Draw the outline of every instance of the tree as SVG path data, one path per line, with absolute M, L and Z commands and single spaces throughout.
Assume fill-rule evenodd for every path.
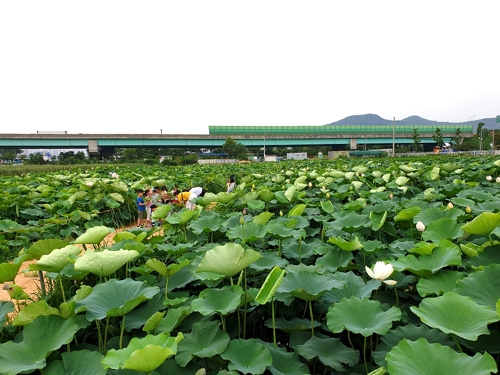
M 461 145 L 463 143 L 464 139 L 464 137 L 460 129 L 461 128 L 457 128 L 455 132 L 455 136 L 453 138 L 453 142 L 457 145 Z
M 421 144 L 420 146 L 421 140 L 418 130 L 419 129 L 415 128 L 413 130 L 412 138 L 414 143 L 412 146 L 412 148 L 414 152 L 422 150 L 421 149 Z
M 442 132 L 441 132 L 440 128 L 437 127 L 434 136 L 433 134 L 433 138 L 435 141 L 437 146 L 441 148 L 443 145 L 444 144 Z
M 33 153 L 35 154 L 30 154 L 28 159 L 27 160 L 27 164 L 34 165 L 40 165 L 45 164 L 45 161 L 42 154 L 40 153 Z
M 247 158 L 246 153 L 246 148 L 243 144 L 239 143 L 238 143 L 233 139 L 231 137 L 227 137 L 224 144 L 223 143 L 222 150 L 226 153 L 227 153 L 229 158 L 245 159 Z

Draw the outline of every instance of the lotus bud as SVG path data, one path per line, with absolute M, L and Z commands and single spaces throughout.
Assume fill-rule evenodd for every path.
M 326 198 L 330 199 L 328 198 L 330 198 L 330 194 L 328 191 L 326 194 Z
M 282 190 L 286 189 L 285 188 L 285 185 L 282 185 Z
M 86 184 L 88 187 L 91 187 L 95 184 L 91 181 L 87 181 Z
M 465 212 L 468 214 L 470 214 L 472 211 L 470 207 L 468 206 L 465 208 Z
M 393 193 L 390 193 L 389 196 L 390 199 L 394 198 L 393 197 Z
M 280 209 L 279 215 L 282 217 L 283 215 L 283 213 Z
M 453 202 L 449 202 L 447 206 L 447 209 L 450 209 L 454 207 L 452 203 Z
M 424 222 L 418 221 L 416 224 L 416 229 L 421 232 L 423 232 L 425 229 L 426 228 L 424 224 L 422 223 Z
M 309 188 L 312 188 L 313 184 L 312 186 L 312 182 L 309 182 L 308 184 Z M 500 177 L 499 176 L 499 178 L 500 178 Z
M 500 183 L 500 176 L 496 178 L 496 182 L 499 183 Z
M 492 181 L 492 176 L 488 175 L 487 177 L 486 175 L 486 180 L 488 181 Z
M 245 224 L 244 223 L 244 219 L 243 216 L 240 216 L 240 220 L 239 220 L 241 225 Z
M 365 174 L 363 173 L 362 172 L 361 177 L 365 177 Z
M 242 212 L 244 216 L 245 215 L 247 214 L 247 210 L 245 209 L 244 208 Z
M 323 185 L 322 188 L 324 191 L 326 189 L 325 185 Z

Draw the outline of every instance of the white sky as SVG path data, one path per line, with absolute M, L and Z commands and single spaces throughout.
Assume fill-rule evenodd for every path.
M 139 133 L 208 134 L 208 125 L 324 125 L 352 115 L 374 113 L 388 119 L 417 115 L 431 120 L 459 122 L 500 115 L 500 4 L 497 0 L 453 1 L 444 0 L 402 1 L 266 0 L 240 1 L 234 0 L 146 1 L 113 0 L 57 1 L 0 1 L 0 133 L 26 133 L 63 130 L 73 133 Z

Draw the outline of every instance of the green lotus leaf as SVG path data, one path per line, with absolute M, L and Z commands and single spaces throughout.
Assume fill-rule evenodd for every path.
M 360 334 L 366 337 L 370 336 L 374 333 L 382 335 L 387 333 L 391 327 L 393 321 L 397 321 L 401 319 L 401 312 L 397 307 L 393 306 L 387 311 L 383 311 L 380 302 L 376 301 L 372 301 L 367 298 L 360 298 L 352 297 L 348 299 L 342 298 L 340 302 L 336 303 L 328 309 L 327 318 L 327 325 L 331 332 L 338 333 L 346 329 L 353 333 Z
M 162 205 L 158 206 L 154 212 L 152 212 L 152 219 L 156 220 L 160 219 L 164 219 L 172 210 L 173 206 L 169 204 L 164 204 L 166 205 Z
M 74 211 L 82 218 L 86 220 L 90 220 L 92 218 L 90 214 L 86 212 L 79 210 Z
M 292 185 L 285 191 L 284 195 L 289 202 L 291 202 L 294 195 L 297 190 L 297 187 L 295 185 Z
M 30 299 L 30 296 L 24 291 L 23 287 L 13 284 L 8 286 L 10 287 L 9 288 L 8 293 L 11 299 L 18 300 L 26 300 Z
M 259 192 L 255 191 L 252 190 L 252 191 L 246 193 L 244 197 L 243 196 L 243 201 L 248 204 L 249 202 L 253 201 L 258 200 L 259 196 Z
M 219 329 L 220 323 L 219 321 L 213 321 L 209 322 L 200 322 L 193 324 L 191 333 L 184 335 L 184 339 L 179 343 L 178 350 L 175 359 L 180 366 L 185 367 L 194 357 L 205 358 L 211 358 L 225 351 L 230 339 L 229 335 Z
M 66 320 L 57 315 L 50 315 L 46 316 L 40 316 L 31 323 L 25 326 L 22 337 L 22 341 L 19 342 L 9 341 L 0 345 L 0 367 L 2 375 L 15 375 L 24 372 L 30 372 L 37 369 L 43 369 L 46 365 L 46 358 L 52 351 L 57 350 L 62 346 L 69 343 L 73 340 L 75 334 L 80 328 L 72 318 Z
M 489 235 L 500 223 L 500 213 L 484 212 L 463 226 L 462 229 L 466 232 L 470 234 L 481 235 Z
M 344 210 L 338 213 L 336 218 L 337 220 L 335 224 L 341 226 L 342 230 L 348 233 L 354 233 L 358 231 L 363 227 L 367 227 L 371 226 L 371 221 L 367 215 L 362 214 L 358 214 L 352 211 L 347 211 L 346 214 Z
M 247 222 L 242 225 L 237 226 L 230 229 L 225 233 L 229 239 L 242 239 L 245 243 L 258 241 L 260 239 L 264 238 L 267 233 L 268 227 L 263 225 L 257 224 L 253 222 Z
M 163 319 L 165 315 L 166 312 L 164 310 L 163 312 L 157 311 L 147 320 L 142 329 L 144 332 L 148 332 L 148 333 L 156 329 Z
M 382 368 L 379 368 L 367 374 L 370 375 L 385 375 L 386 373 L 386 371 L 384 367 L 380 367 Z
M 216 195 L 213 193 L 208 192 L 203 196 L 205 197 L 198 197 L 196 200 L 197 204 L 201 205 L 201 206 L 205 207 L 209 205 L 214 202 L 217 202 L 218 200 L 217 195 Z
M 271 345 L 266 345 L 272 358 L 272 363 L 267 369 L 274 375 L 304 375 L 310 373 L 309 368 L 305 364 L 301 362 L 296 352 L 292 352 L 288 353 L 285 348 L 275 348 Z
M 260 199 L 266 203 L 268 203 L 272 200 L 274 199 L 274 193 L 271 191 L 266 189 L 264 190 L 259 191 L 259 195 Z
M 119 193 L 109 193 L 108 195 L 114 200 L 117 202 L 122 203 L 124 202 L 124 200 L 123 196 Z
M 299 184 L 295 184 L 292 186 L 296 187 L 296 191 L 301 191 L 307 187 L 309 185 L 307 184 L 297 183 Z
M 69 204 L 73 204 L 77 201 L 84 199 L 87 194 L 87 192 L 85 191 L 79 191 L 75 193 L 67 200 L 71 203 Z
M 310 331 L 312 325 L 310 320 L 304 319 L 300 319 L 295 317 L 289 321 L 285 320 L 283 317 L 276 318 L 274 324 L 271 319 L 265 320 L 265 326 L 271 328 L 275 327 L 275 328 L 287 333 L 295 332 L 299 332 Z M 321 323 L 315 320 L 313 323 L 315 327 L 320 327 Z
M 217 201 L 222 204 L 226 204 L 227 205 L 229 203 L 235 198 L 236 194 L 234 193 L 229 193 L 221 192 L 217 194 Z
M 251 200 L 247 202 L 247 207 L 253 210 L 256 210 L 260 211 L 264 209 L 265 208 L 265 204 L 263 201 L 259 200 Z
M 308 205 L 302 204 L 298 204 L 289 211 L 288 216 L 290 218 L 293 216 L 301 216 L 307 206 Z
M 150 268 L 159 273 L 160 275 L 168 277 L 172 276 L 186 266 L 190 264 L 190 261 L 187 259 L 183 260 L 180 264 L 172 263 L 167 266 L 165 263 L 154 258 L 147 260 L 145 265 Z
M 188 210 L 184 209 L 180 211 L 169 216 L 165 219 L 168 223 L 172 224 L 183 225 L 187 223 L 189 221 L 193 219 L 196 219 L 199 214 L 199 211 L 195 210 Z
M 372 292 L 380 287 L 381 283 L 379 280 L 370 280 L 366 284 L 362 277 L 355 275 L 352 271 L 345 273 L 338 272 L 334 274 L 334 278 L 345 283 L 341 289 L 333 289 L 327 292 L 322 296 L 321 300 L 331 305 L 331 304 L 339 302 L 342 298 L 349 299 L 352 297 L 363 298 L 367 298 L 371 296 Z
M 316 265 L 324 268 L 328 270 L 333 273 L 338 269 L 342 267 L 347 267 L 350 262 L 353 258 L 352 252 L 345 251 L 338 249 L 333 248 L 325 255 L 316 259 Z
M 160 366 L 166 359 L 176 354 L 178 344 L 183 338 L 183 333 L 178 333 L 177 337 L 170 337 L 168 333 L 164 333 L 156 336 L 152 335 L 148 335 L 142 338 L 134 337 L 130 342 L 127 348 L 119 350 L 112 349 L 108 351 L 102 362 L 104 368 L 119 369 L 126 369 L 150 373 Z
M 24 326 L 30 323 L 40 316 L 57 315 L 61 315 L 58 309 L 49 306 L 45 300 L 41 300 L 29 304 L 19 311 L 19 312 L 15 317 L 13 323 L 14 326 Z
M 216 246 L 212 249 L 206 252 L 197 269 L 196 272 L 213 272 L 222 275 L 231 277 L 238 273 L 263 256 L 251 249 L 245 250 L 241 245 L 233 243 L 228 243 L 222 246 Z
M 475 341 L 479 335 L 490 333 L 486 325 L 500 320 L 500 317 L 491 308 L 477 304 L 476 302 L 469 297 L 462 296 L 455 292 L 446 292 L 442 296 L 434 298 L 427 298 L 422 301 L 418 308 L 414 306 L 410 307 L 411 311 L 417 315 L 426 325 L 439 329 L 445 333 L 454 334 L 465 339 Z
M 317 299 L 327 291 L 334 288 L 339 289 L 344 286 L 345 282 L 336 279 L 330 274 L 319 275 L 315 273 L 304 271 L 296 273 L 288 273 L 279 287 L 277 292 L 289 293 L 296 297 L 306 301 L 313 301 Z
M 351 251 L 359 250 L 363 248 L 363 244 L 361 244 L 356 236 L 355 235 L 354 240 L 350 241 L 346 241 L 340 237 L 333 237 L 329 238 L 328 242 L 336 245 L 341 249 L 345 251 L 348 251 L 353 252 Z
M 100 244 L 105 237 L 113 231 L 112 229 L 104 226 L 98 226 L 87 229 L 85 233 L 78 237 L 74 242 L 74 244 Z
M 332 201 L 321 201 L 320 203 L 321 207 L 326 213 L 330 213 L 334 212 L 334 208 L 331 202 Z
M 0 327 L 3 327 L 7 318 L 8 314 L 13 312 L 15 310 L 14 305 L 12 302 L 8 301 L 4 301 L 0 300 Z
M 478 304 L 492 307 L 494 309 L 496 308 L 496 304 L 500 298 L 500 264 L 490 264 L 484 268 L 468 275 L 468 276 L 459 280 L 455 287 L 454 291 L 461 295 L 470 297 Z
M 430 179 L 433 180 L 437 180 L 439 178 L 440 172 L 440 168 L 438 167 L 433 167 L 433 168 L 430 173 Z
M 446 292 L 454 290 L 459 280 L 464 277 L 464 273 L 456 271 L 444 271 L 431 276 L 426 278 L 420 278 L 417 284 L 417 290 L 420 296 L 425 297 L 429 295 L 435 295 L 439 296 Z
M 125 250 L 121 249 L 116 251 L 105 250 L 100 252 L 87 251 L 75 261 L 75 270 L 80 271 L 86 271 L 99 276 L 108 276 L 115 272 L 128 262 L 139 256 L 138 252 L 134 250 Z
M 212 211 L 204 211 L 197 219 L 193 221 L 189 224 L 189 228 L 197 235 L 198 235 L 204 232 L 209 233 L 218 231 L 221 225 L 222 220 L 216 212 Z
M 62 240 L 58 239 L 43 239 L 45 240 L 40 240 L 34 243 L 26 252 L 34 259 L 40 259 L 41 256 L 49 254 L 56 249 L 60 249 L 64 247 L 68 244 L 67 241 Z
M 423 275 L 430 276 L 431 273 L 434 273 L 443 268 L 448 266 L 461 265 L 462 261 L 460 248 L 448 241 L 442 241 L 438 247 L 433 250 L 432 254 L 428 255 L 422 255 L 417 258 L 413 255 L 408 255 L 405 257 L 392 262 L 394 269 L 398 271 L 409 270 L 418 275 Z
M 271 272 L 269 273 L 261 287 L 255 299 L 259 304 L 266 304 L 274 295 L 276 291 L 281 284 L 285 275 L 285 271 L 275 266 Z
M 226 350 L 221 355 L 222 358 L 230 362 L 228 366 L 229 370 L 236 370 L 245 374 L 263 374 L 268 366 L 272 365 L 272 358 L 266 346 L 254 339 L 245 340 L 243 339 L 234 339 L 229 342 Z
M 418 206 L 411 206 L 413 207 L 406 208 L 402 210 L 394 217 L 394 221 L 398 222 L 399 221 L 411 221 L 417 214 L 421 212 L 422 209 Z
M 271 218 L 274 214 L 270 212 L 261 212 L 261 213 L 253 218 L 253 222 L 256 224 L 261 225 L 266 225 Z
M 234 285 L 232 286 L 228 286 L 218 289 L 205 289 L 199 294 L 199 298 L 192 301 L 191 306 L 193 310 L 198 312 L 205 316 L 211 315 L 215 313 L 226 315 L 236 309 L 240 305 L 243 294 L 243 290 L 240 286 Z
M 430 223 L 422 234 L 422 238 L 427 241 L 437 242 L 445 239 L 449 240 L 453 240 L 463 235 L 463 231 L 459 224 L 453 220 L 449 218 L 441 218 L 441 219 L 434 221 Z
M 381 337 L 382 342 L 390 348 L 396 346 L 401 340 L 406 339 L 413 341 L 415 341 L 420 338 L 424 338 L 431 343 L 439 343 L 442 345 L 455 346 L 453 339 L 448 335 L 437 329 L 430 328 L 424 324 L 418 326 L 409 324 L 407 325 L 398 327 L 395 329 L 390 331 Z
M 268 251 L 263 253 L 261 258 L 255 262 L 248 266 L 250 268 L 257 271 L 271 270 L 275 266 L 282 268 L 287 267 L 288 261 L 279 256 L 277 252 L 272 252 Z
M 414 342 L 404 339 L 387 354 L 388 370 L 391 375 L 440 375 L 444 374 L 465 375 L 475 374 L 476 375 L 488 375 L 497 371 L 497 367 L 493 358 L 487 353 L 483 354 L 477 353 L 473 358 L 463 353 L 458 353 L 449 347 L 443 346 L 437 343 L 429 344 L 425 338 L 421 338 Z
M 183 321 L 185 319 L 193 312 L 191 306 L 182 306 L 178 308 L 169 308 L 167 314 L 156 328 L 157 333 L 167 332 L 171 332 L 179 326 Z
M 110 185 L 116 190 L 122 192 L 127 193 L 129 189 L 125 183 L 121 181 L 115 181 Z
M 42 255 L 40 259 L 35 264 L 31 264 L 29 267 L 30 270 L 40 270 L 50 272 L 54 272 L 59 273 L 65 267 L 70 263 L 70 258 L 79 254 L 83 251 L 80 247 L 73 245 L 68 245 L 63 248 L 54 250 L 50 254 L 46 255 Z
M 1 263 L 0 266 L 0 284 L 6 283 L 12 281 L 14 281 L 17 275 L 22 264 L 21 262 L 17 263 Z
M 433 222 L 443 218 L 448 218 L 456 221 L 464 214 L 463 210 L 455 208 L 448 209 L 448 208 L 444 209 L 436 207 L 432 207 L 434 208 L 429 208 L 417 214 L 413 219 L 413 223 L 418 223 L 416 222 L 421 221 L 426 227 Z
M 50 363 L 43 371 L 43 375 L 58 375 L 62 374 L 69 375 L 81 375 L 85 374 L 100 375 L 105 375 L 108 371 L 102 366 L 101 362 L 104 357 L 102 354 L 96 351 L 82 350 L 77 351 L 63 352 L 61 355 L 62 360 L 57 360 Z
M 157 287 L 150 287 L 142 282 L 130 279 L 120 280 L 112 279 L 106 282 L 95 286 L 90 294 L 85 298 L 76 302 L 76 310 L 85 309 L 87 320 L 92 321 L 95 319 L 102 319 L 106 317 L 114 317 L 123 316 L 132 310 L 142 302 L 155 296 L 161 290 Z
M 343 364 L 344 363 L 350 366 L 353 366 L 359 362 L 359 352 L 342 344 L 341 340 L 337 338 L 330 338 L 322 339 L 314 336 L 303 344 L 296 347 L 298 354 L 308 360 L 313 360 L 316 356 L 326 366 L 328 366 L 338 371 L 345 371 Z
M 380 230 L 385 223 L 386 221 L 387 215 L 387 211 L 384 211 L 380 213 L 377 213 L 372 211 L 371 213 L 370 211 L 370 219 L 372 220 L 372 224 L 371 226 L 372 230 L 376 231 Z

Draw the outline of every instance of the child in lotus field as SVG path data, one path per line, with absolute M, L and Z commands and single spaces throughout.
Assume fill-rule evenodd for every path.
M 146 204 L 144 201 L 143 196 L 144 192 L 142 189 L 138 189 L 137 192 L 137 197 L 136 202 L 138 214 L 137 227 L 144 227 L 144 214 L 146 211 Z

